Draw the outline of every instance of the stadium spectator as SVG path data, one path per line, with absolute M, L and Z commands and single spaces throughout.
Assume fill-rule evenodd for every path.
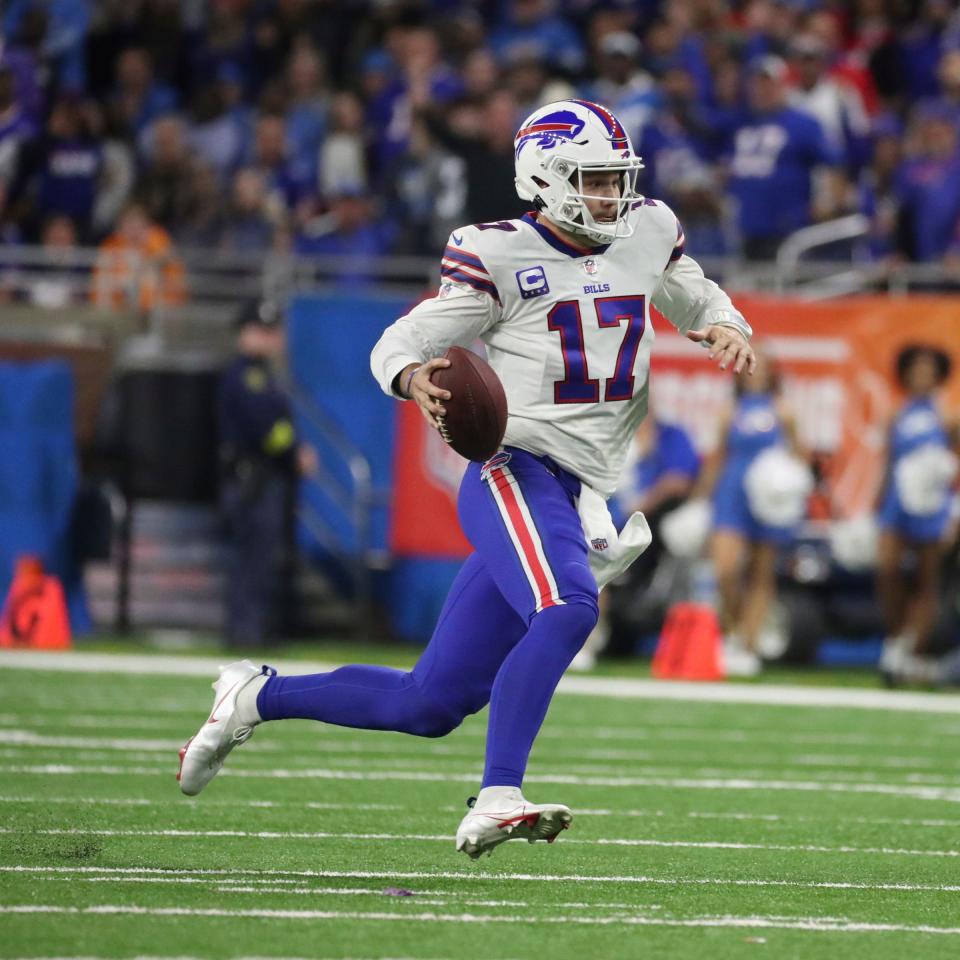
M 190 206 L 190 179 L 191 159 L 187 139 L 186 126 L 182 118 L 176 115 L 168 114 L 157 119 L 143 137 L 146 159 L 140 172 L 137 192 L 151 219 L 169 232 L 185 219 Z
M 150 54 L 143 48 L 134 47 L 121 51 L 116 63 L 114 87 L 110 100 L 111 107 L 119 124 L 125 129 L 129 137 L 136 137 L 157 117 L 175 110 L 177 106 L 177 96 L 173 89 L 157 81 L 154 76 L 153 63 Z
M 9 188 L 16 172 L 18 155 L 21 146 L 34 138 L 36 128 L 26 114 L 17 96 L 15 75 L 7 66 L 0 66 L 0 218 L 4 218 Z
M 294 163 L 315 175 L 318 157 L 326 130 L 329 99 L 324 83 L 324 69 L 320 56 L 310 44 L 301 43 L 292 52 L 286 68 L 286 80 L 289 96 L 285 119 L 288 143 Z
M 490 47 L 501 62 L 509 62 L 515 58 L 531 55 L 570 75 L 578 74 L 585 62 L 585 54 L 582 42 L 577 32 L 570 23 L 557 13 L 557 4 L 551 0 L 514 0 L 513 4 L 504 5 L 502 22 L 491 34 L 489 39 Z
M 942 259 L 951 243 L 960 213 L 960 155 L 958 151 L 958 135 L 950 108 L 933 100 L 917 108 L 908 147 L 908 157 L 898 173 L 897 188 L 903 219 L 903 240 L 908 258 L 922 262 L 934 262 Z
M 120 217 L 116 230 L 100 246 L 92 282 L 91 299 L 96 306 L 108 309 L 127 309 L 146 313 L 158 307 L 173 307 L 181 305 L 186 300 L 186 286 L 183 266 L 177 257 L 169 234 L 161 227 L 151 222 L 145 206 L 135 200 L 128 203 Z
M 298 254 L 313 255 L 319 254 L 354 258 L 354 265 L 337 270 L 336 277 L 338 283 L 352 288 L 371 281 L 373 275 L 369 262 L 389 251 L 395 238 L 395 226 L 389 222 L 377 217 L 373 205 L 365 192 L 346 187 L 330 199 L 330 207 L 327 213 L 309 220 L 295 239 L 294 248 Z
M 104 237 L 115 223 L 133 190 L 137 174 L 135 154 L 132 146 L 116 128 L 115 119 L 109 112 L 102 110 L 99 104 L 88 103 L 87 113 L 92 127 L 102 146 L 103 157 L 102 170 L 93 215 L 93 231 L 95 237 Z
M 172 231 L 172 236 L 179 248 L 196 252 L 220 249 L 225 229 L 225 217 L 217 171 L 200 157 L 194 157 L 183 173 L 186 178 L 183 198 L 184 208 Z
M 249 133 L 249 123 L 234 111 L 228 99 L 229 85 L 219 80 L 200 86 L 193 95 L 191 107 L 192 121 L 187 136 L 190 148 L 206 163 L 212 165 L 221 176 L 226 176 L 235 169 L 243 154 Z
M 47 220 L 41 231 L 41 247 L 38 259 L 4 270 L 0 277 L 0 301 L 20 301 L 39 308 L 57 310 L 84 300 L 89 273 L 81 258 L 76 228 L 69 217 L 57 214 Z
M 898 91 L 911 101 L 934 97 L 938 94 L 937 69 L 941 56 L 946 49 L 957 45 L 959 23 L 955 20 L 953 6 L 948 0 L 923 0 L 916 17 L 898 32 L 897 42 L 899 77 Z
M 299 165 L 290 154 L 286 138 L 286 123 L 281 115 L 274 113 L 263 113 L 255 121 L 253 143 L 248 165 L 254 167 L 264 178 L 270 192 L 275 194 L 289 211 L 301 210 L 311 202 L 316 192 L 310 169 Z
M 242 168 L 234 175 L 230 203 L 226 217 L 222 224 L 219 245 L 221 249 L 231 252 L 260 253 L 272 249 L 275 230 L 285 217 L 285 210 L 275 196 L 271 197 L 262 174 L 253 168 Z
M 839 158 L 830 148 L 817 120 L 787 106 L 786 63 L 777 57 L 766 57 L 751 66 L 749 83 L 750 117 L 734 134 L 730 164 L 730 188 L 738 207 L 738 220 L 743 252 L 749 260 L 773 259 L 779 246 L 789 234 L 811 223 L 814 218 L 814 172 L 819 168 L 827 168 L 825 193 L 830 195 L 819 204 L 818 218 L 828 216 L 833 207 L 833 199 L 839 192 L 837 181 L 829 168 L 836 166 Z
M 395 249 L 399 253 L 428 255 L 446 242 L 452 229 L 464 221 L 463 212 L 466 198 L 465 162 L 443 146 L 432 136 L 424 118 L 415 118 L 407 152 L 390 176 L 392 211 L 401 231 Z
M 660 98 L 652 77 L 640 65 L 641 43 L 634 34 L 626 31 L 615 31 L 604 34 L 597 42 L 594 60 L 597 76 L 596 80 L 586 86 L 585 96 L 607 106 L 616 112 L 634 143 L 639 143 L 645 126 Z
M 684 503 L 692 492 L 700 471 L 700 461 L 687 432 L 681 427 L 658 418 L 655 412 L 650 412 L 637 430 L 628 462 L 611 502 L 611 510 L 618 527 L 635 511 L 644 512 L 654 537 L 652 542 L 622 577 L 613 582 L 601 595 L 599 622 L 571 666 L 575 669 L 590 669 L 601 650 L 612 656 L 630 656 L 635 652 L 637 636 L 636 611 L 639 606 L 660 606 L 650 626 L 658 630 L 665 598 L 652 596 L 651 586 L 655 573 L 665 554 L 659 531 L 661 521 L 672 510 Z
M 768 354 L 757 350 L 757 366 L 752 378 L 741 374 L 736 378 L 736 399 L 732 408 L 720 419 L 720 441 L 706 463 L 693 496 L 713 496 L 713 528 L 710 551 L 718 587 L 720 622 L 725 634 L 724 649 L 725 664 L 728 675 L 754 676 L 762 667 L 757 651 L 759 638 L 776 595 L 776 562 L 779 549 L 792 541 L 794 533 L 791 525 L 774 525 L 760 519 L 748 491 L 747 474 L 759 454 L 778 446 L 800 455 L 794 417 L 781 398 L 779 373 Z
M 431 122 L 431 134 L 464 163 L 466 187 L 465 218 L 468 222 L 479 223 L 502 219 L 506 216 L 520 216 L 524 211 L 524 205 L 518 201 L 514 187 L 514 138 L 517 120 L 517 104 L 511 92 L 502 88 L 493 94 L 482 104 L 460 103 L 441 120 Z
M 367 124 L 374 133 L 374 153 L 382 169 L 389 169 L 405 151 L 410 134 L 414 111 L 427 108 L 440 109 L 462 93 L 463 85 L 459 75 L 443 61 L 438 38 L 433 30 L 425 28 L 394 27 L 388 32 L 387 43 L 390 58 L 385 62 L 377 56 L 366 65 L 377 69 L 367 79 L 367 84 L 379 84 L 385 71 L 389 78 L 379 91 L 368 99 Z
M 697 100 L 694 79 L 688 71 L 679 66 L 667 70 L 661 82 L 662 104 L 646 127 L 638 149 L 647 168 L 640 177 L 646 194 L 663 198 L 677 214 L 683 224 L 688 243 L 702 255 L 726 253 L 726 242 L 722 220 L 722 197 L 715 188 L 715 175 L 710 163 L 713 131 L 707 112 Z
M 41 66 L 31 47 L 21 42 L 21 37 L 8 35 L 3 36 L 3 42 L 0 46 L 0 71 L 9 71 L 13 78 L 14 98 L 20 111 L 26 119 L 36 125 L 41 124 L 44 104 L 42 86 Z
M 953 114 L 954 126 L 960 126 L 960 49 L 954 49 L 946 52 L 941 59 L 938 69 L 938 78 L 940 89 L 938 101 L 945 109 Z
M 897 176 L 902 160 L 902 126 L 896 118 L 890 115 L 883 115 L 874 122 L 872 130 L 872 157 L 869 165 L 861 172 L 858 183 L 859 207 L 871 222 L 868 240 L 871 258 L 878 262 L 887 262 L 891 265 L 902 261 L 904 245 L 901 228 L 900 199 L 897 190 Z
M 869 145 L 869 120 L 860 94 L 854 87 L 830 74 L 830 51 L 821 38 L 811 32 L 797 36 L 790 44 L 790 55 L 796 83 L 788 99 L 790 106 L 812 117 L 818 121 L 832 150 L 843 158 L 846 168 L 852 172 L 859 170 L 867 160 Z
M 363 123 L 363 104 L 355 94 L 345 91 L 335 95 L 331 103 L 329 132 L 320 149 L 319 185 L 321 196 L 330 196 L 345 188 L 366 189 L 368 184 L 365 141 Z
M 90 21 L 91 7 L 89 0 L 9 0 L 3 15 L 3 36 L 16 36 L 22 32 L 24 22 L 31 15 L 41 15 L 45 20 L 41 50 L 44 66 L 52 72 L 60 89 L 82 94 L 85 87 L 84 41 Z
M 90 116 L 83 104 L 71 96 L 63 95 L 54 103 L 42 136 L 22 146 L 18 153 L 15 174 L 8 191 L 9 214 L 21 227 L 26 238 L 34 241 L 38 239 L 42 223 L 54 214 L 64 214 L 73 220 L 82 238 L 89 240 L 91 236 L 93 215 L 103 164 L 103 150 L 100 142 L 91 135 Z

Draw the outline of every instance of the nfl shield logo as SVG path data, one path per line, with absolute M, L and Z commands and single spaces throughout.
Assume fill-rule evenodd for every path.
M 590 541 L 592 548 L 598 551 L 602 551 L 608 548 L 608 542 L 606 538 L 595 538 Z
M 589 275 L 595 275 L 598 271 L 598 265 L 594 258 L 589 258 L 583 264 L 584 270 Z

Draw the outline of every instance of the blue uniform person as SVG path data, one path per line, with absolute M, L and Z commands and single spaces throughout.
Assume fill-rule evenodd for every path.
M 762 665 L 756 653 L 757 641 L 776 593 L 775 569 L 778 550 L 791 542 L 795 534 L 794 524 L 776 526 L 759 517 L 748 493 L 748 472 L 761 454 L 775 448 L 784 448 L 796 455 L 800 453 L 794 417 L 779 395 L 779 377 L 771 359 L 758 349 L 756 375 L 749 379 L 738 377 L 736 401 L 731 411 L 721 420 L 721 440 L 707 462 L 696 492 L 702 496 L 712 496 L 714 530 L 710 550 L 718 587 L 720 620 L 725 634 L 725 665 L 728 675 L 752 675 L 758 673 Z
M 649 527 L 638 512 L 618 532 L 604 502 L 616 485 L 630 439 L 646 412 L 649 359 L 653 338 L 650 303 L 724 368 L 752 369 L 751 330 L 724 292 L 684 252 L 684 232 L 667 205 L 635 193 L 635 176 L 641 165 L 619 120 L 602 105 L 570 99 L 542 106 L 523 123 L 514 140 L 517 193 L 534 208 L 523 217 L 455 229 L 442 256 L 440 291 L 386 329 L 371 354 L 371 370 L 385 393 L 416 404 L 430 428 L 440 429 L 450 395 L 431 381 L 447 348 L 481 339 L 507 396 L 508 418 L 503 448 L 484 464 L 470 463 L 460 487 L 460 525 L 474 549 L 452 586 L 429 644 L 411 672 L 359 664 L 308 676 L 278 676 L 245 660 L 224 668 L 217 682 L 213 714 L 182 750 L 180 781 L 183 792 L 197 795 L 218 772 L 230 751 L 263 722 L 301 717 L 359 729 L 391 730 L 426 737 L 442 737 L 489 703 L 486 761 L 479 794 L 457 830 L 456 849 L 476 858 L 509 838 L 552 841 L 573 819 L 562 804 L 532 804 L 521 793 L 528 757 L 560 678 L 597 622 L 599 591 L 649 544 Z
M 902 349 L 896 360 L 896 376 L 907 397 L 892 419 L 888 432 L 887 469 L 877 518 L 880 529 L 878 549 L 877 590 L 885 621 L 886 637 L 879 670 L 891 681 L 924 675 L 923 664 L 917 657 L 924 653 L 937 615 L 941 568 L 950 513 L 951 483 L 956 466 L 949 449 L 957 443 L 957 424 L 948 422 L 937 401 L 936 392 L 950 376 L 951 362 L 947 353 L 931 345 L 915 344 Z M 915 556 L 915 582 L 910 585 L 902 567 L 909 552 Z
M 239 318 L 238 353 L 220 377 L 218 403 L 221 469 L 221 505 L 227 533 L 225 636 L 228 647 L 259 647 L 270 638 L 272 611 L 278 588 L 278 559 L 285 545 L 294 482 L 298 468 L 311 467 L 311 450 L 298 446 L 288 396 L 276 379 L 273 366 L 284 350 L 283 316 L 272 302 L 249 304 Z

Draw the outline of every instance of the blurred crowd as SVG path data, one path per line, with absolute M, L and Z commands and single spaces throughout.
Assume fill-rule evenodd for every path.
M 472 3 L 456 0 L 10 0 L 3 6 L 0 66 L 0 238 L 8 244 L 42 244 L 56 250 L 92 243 L 146 253 L 164 265 L 149 298 L 176 302 L 184 288 L 168 270 L 171 246 L 245 254 L 281 249 L 310 254 L 434 254 L 454 225 L 516 216 L 524 211 L 513 190 L 513 136 L 521 119 L 538 104 L 572 95 L 598 100 L 618 113 L 647 163 L 640 189 L 672 204 L 685 226 L 690 251 L 697 256 L 731 254 L 768 260 L 788 234 L 806 225 L 860 210 L 871 219 L 870 257 L 887 263 L 960 261 L 960 14 L 948 0 L 524 0 Z M 129 296 L 127 279 L 102 270 L 94 295 L 106 304 Z

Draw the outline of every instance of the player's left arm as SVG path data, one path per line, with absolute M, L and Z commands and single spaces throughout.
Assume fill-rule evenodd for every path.
M 717 360 L 722 370 L 732 365 L 734 372 L 739 373 L 745 368 L 752 374 L 755 366 L 755 355 L 749 343 L 753 331 L 725 292 L 715 283 L 707 278 L 697 262 L 682 252 L 682 233 L 652 299 L 654 306 L 682 333 L 695 342 L 703 343 L 709 350 L 709 358 Z

